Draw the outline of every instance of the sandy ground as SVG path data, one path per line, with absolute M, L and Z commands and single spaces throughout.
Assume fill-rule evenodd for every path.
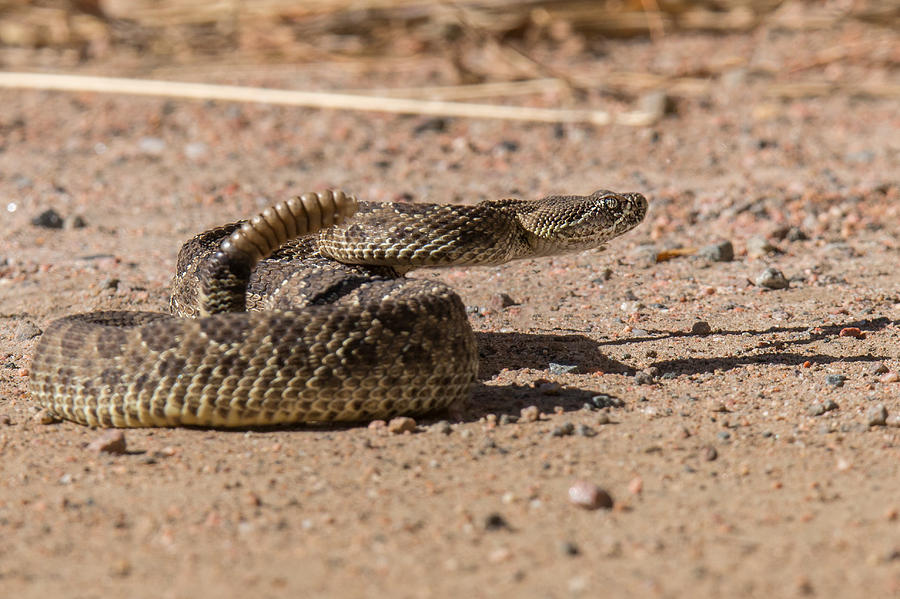
M 900 595 L 900 272 L 897 98 L 858 97 L 850 91 L 784 101 L 767 93 L 773 83 L 822 80 L 852 84 L 897 82 L 895 34 L 851 23 L 829 32 L 764 31 L 732 36 L 698 35 L 609 43 L 604 54 L 546 57 L 579 72 L 648 71 L 664 74 L 711 73 L 711 94 L 676 98 L 674 112 L 652 128 L 564 126 L 397 116 L 71 93 L 0 90 L 0 594 L 7 597 L 470 596 L 846 597 Z M 652 208 L 644 224 L 603 252 L 515 263 L 503 267 L 415 273 L 454 285 L 470 308 L 484 363 L 468 407 L 420 421 L 412 435 L 360 426 L 242 431 L 128 430 L 126 455 L 98 453 L 87 446 L 103 432 L 68 423 L 42 424 L 25 386 L 39 330 L 64 314 L 103 309 L 164 310 L 179 243 L 207 227 L 240 218 L 295 192 L 340 187 L 367 199 L 453 202 L 610 188 L 647 194 Z M 382 61 L 362 70 L 339 64 L 239 68 L 223 63 L 168 73 L 172 78 L 316 89 L 453 84 L 443 60 Z M 549 94 L 524 101 L 541 107 L 565 102 L 620 111 L 632 108 L 629 101 L 594 92 L 568 100 Z M 656 263 L 657 251 L 706 246 L 730 240 L 734 261 L 684 256 Z M 569 500 L 571 486 L 597 485 L 613 498 L 612 509 L 583 509 Z M 85 227 L 41 228 L 30 222 L 49 207 Z M 789 287 L 770 290 L 755 283 L 768 266 L 783 272 Z M 148 67 L 89 65 L 92 73 L 147 75 Z M 869 48 L 841 60 L 817 60 L 830 47 Z

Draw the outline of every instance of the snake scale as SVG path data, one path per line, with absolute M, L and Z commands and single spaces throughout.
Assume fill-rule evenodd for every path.
M 476 377 L 478 356 L 475 338 L 460 296 L 441 282 L 404 277 L 406 272 L 419 267 L 502 264 L 507 261 L 597 248 L 641 223 L 648 205 L 642 194 L 598 191 L 588 196 L 551 196 L 531 202 L 509 198 L 472 205 L 361 203 L 345 192 L 308 193 L 277 204 L 253 218 L 203 232 L 182 246 L 173 283 L 170 314 L 146 312 L 98 312 L 72 315 L 51 323 L 39 341 L 31 367 L 30 391 L 35 401 L 56 416 L 92 426 L 193 426 L 240 427 L 292 423 L 370 420 L 400 414 L 422 414 L 467 398 Z

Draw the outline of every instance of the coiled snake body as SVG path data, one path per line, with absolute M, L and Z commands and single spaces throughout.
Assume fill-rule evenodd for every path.
M 50 324 L 36 348 L 30 383 L 32 397 L 56 416 L 94 426 L 254 426 L 296 422 L 362 421 L 399 414 L 418 414 L 445 407 L 467 397 L 477 372 L 477 348 L 461 298 L 443 283 L 403 277 L 406 271 L 425 266 L 492 265 L 515 259 L 595 248 L 639 224 L 648 206 L 642 195 L 599 191 L 589 196 L 553 196 L 536 201 L 504 200 L 483 202 L 475 206 L 363 203 L 341 192 L 309 193 L 278 204 L 254 218 L 204 232 L 182 246 L 173 283 L 171 314 L 143 312 L 100 312 L 72 315 Z

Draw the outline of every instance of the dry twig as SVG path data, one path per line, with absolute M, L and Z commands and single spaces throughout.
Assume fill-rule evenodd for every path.
M 211 100 L 265 103 L 327 109 L 341 109 L 453 117 L 499 119 L 558 123 L 575 122 L 603 125 L 615 122 L 636 126 L 645 126 L 655 121 L 659 116 L 637 112 L 625 113 L 614 118 L 609 112 L 596 110 L 558 109 L 467 103 L 334 93 L 152 80 L 52 74 L 0 72 L 0 87 L 126 94 Z

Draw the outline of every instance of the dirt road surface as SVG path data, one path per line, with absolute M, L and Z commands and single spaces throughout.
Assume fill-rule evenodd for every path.
M 672 34 L 658 40 L 611 41 L 600 54 L 546 55 L 544 60 L 578 73 L 649 72 L 670 76 L 704 74 L 705 92 L 672 92 L 670 112 L 652 127 L 561 125 L 407 116 L 96 94 L 0 90 L 0 594 L 9 597 L 451 597 L 644 597 L 897 596 L 900 591 L 900 114 L 896 98 L 859 90 L 898 83 L 896 33 L 847 22 L 831 30 L 763 30 L 745 34 Z M 41 331 L 54 319 L 70 313 L 108 309 L 165 310 L 178 247 L 197 231 L 247 216 L 294 193 L 331 187 L 349 190 L 368 200 L 473 203 L 482 199 L 607 189 L 644 192 L 652 206 L 644 224 L 603 251 L 482 268 L 414 273 L 453 285 L 465 300 L 480 345 L 482 370 L 468 406 L 418 421 L 414 433 L 396 434 L 377 426 L 251 430 L 128 430 L 126 454 L 98 453 L 88 445 L 105 433 L 69 423 L 45 423 L 27 393 L 28 366 Z M 247 67 L 223 61 L 164 73 L 171 79 L 322 90 L 454 84 L 444 60 L 383 60 L 360 70 L 337 62 Z M 528 105 L 632 110 L 637 99 L 593 90 L 567 95 L 557 91 L 510 101 Z M 113 61 L 67 72 L 155 77 L 149 69 Z M 831 93 L 786 97 L 777 86 L 826 81 Z M 612 497 L 612 508 L 587 509 L 570 500 L 570 491 L 591 503 L 595 486 Z M 56 230 L 31 223 L 50 208 L 67 223 Z M 826 50 L 843 47 L 865 50 L 825 61 Z

